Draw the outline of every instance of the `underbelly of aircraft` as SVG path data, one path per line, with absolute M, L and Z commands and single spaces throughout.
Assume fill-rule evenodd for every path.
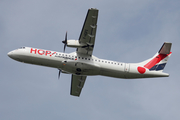
M 66 61 L 62 62 L 62 67 L 61 69 L 70 73 L 78 75 L 99 75 L 100 68 L 98 68 L 100 67 L 92 64 L 89 64 L 76 61 Z

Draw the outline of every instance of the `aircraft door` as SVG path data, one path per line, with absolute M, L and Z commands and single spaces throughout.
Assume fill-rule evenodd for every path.
M 124 70 L 125 72 L 129 72 L 130 68 L 130 64 L 126 63 L 125 62 Z

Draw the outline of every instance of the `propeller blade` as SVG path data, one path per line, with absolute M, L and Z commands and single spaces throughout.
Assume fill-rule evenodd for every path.
M 65 49 L 67 45 L 67 31 L 65 35 L 65 40 L 61 42 L 64 43 L 64 51 L 65 53 Z
M 67 30 L 66 33 L 65 38 L 66 44 L 67 42 Z
M 64 48 L 63 52 L 65 52 L 65 49 L 67 45 L 66 43 L 64 46 Z
M 60 78 L 61 70 L 62 69 L 59 69 L 58 80 Z

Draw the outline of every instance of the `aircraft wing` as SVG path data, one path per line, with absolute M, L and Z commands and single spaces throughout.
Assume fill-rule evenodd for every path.
M 93 50 L 95 41 L 96 33 L 97 25 L 98 13 L 98 9 L 96 9 L 92 8 L 88 10 L 86 18 L 79 38 L 79 43 L 85 44 L 86 45 L 81 48 L 77 48 L 77 53 L 85 54 L 88 55 L 92 55 Z
M 72 75 L 71 82 L 71 93 L 69 94 L 76 96 L 78 96 L 79 98 L 82 89 L 83 87 L 87 76 L 78 76 L 80 75 L 76 76 L 78 75 Z

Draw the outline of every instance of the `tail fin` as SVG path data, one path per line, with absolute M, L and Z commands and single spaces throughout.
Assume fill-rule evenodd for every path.
M 158 53 L 155 54 L 152 58 L 145 61 L 140 64 L 143 65 L 143 66 L 151 71 L 163 71 L 164 68 L 172 52 L 170 52 L 172 43 L 169 43 L 165 42 L 162 46 Z

